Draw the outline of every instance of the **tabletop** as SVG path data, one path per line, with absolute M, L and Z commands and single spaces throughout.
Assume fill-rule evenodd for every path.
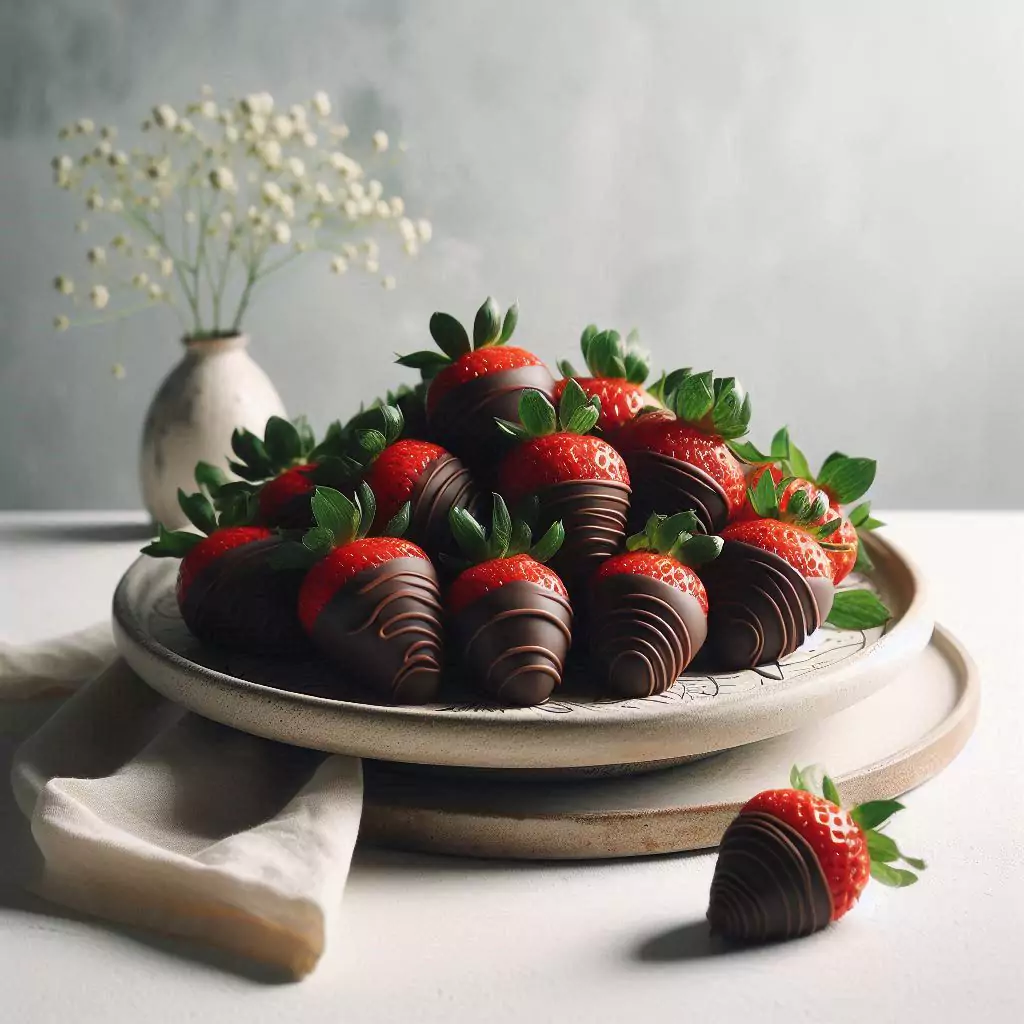
M 982 710 L 977 730 L 963 753 L 940 776 L 907 796 L 899 824 L 901 845 L 930 862 L 920 884 L 900 892 L 869 885 L 859 905 L 839 925 L 799 942 L 722 954 L 708 945 L 703 918 L 715 859 L 713 852 L 609 862 L 523 864 L 413 855 L 357 848 L 339 926 L 317 971 L 300 984 L 276 984 L 252 969 L 190 945 L 77 917 L 27 895 L 17 885 L 32 841 L 5 785 L 0 797 L 0 1019 L 24 1024 L 57 1021 L 157 1024 L 190 1020 L 244 1020 L 249 1024 L 365 1022 L 602 1022 L 679 1020 L 821 1022 L 954 1020 L 980 1014 L 988 1021 L 1018 1020 L 1019 927 L 1024 915 L 1024 761 L 1021 749 L 1024 691 L 1016 646 L 1024 626 L 1024 546 L 997 542 L 1024 533 L 1024 513 L 903 512 L 887 514 L 885 535 L 915 559 L 927 582 L 935 617 L 963 641 L 981 670 Z M 0 640 L 26 643 L 89 625 L 108 614 L 112 589 L 147 534 L 142 517 L 131 513 L 0 513 Z M 8 766 L 14 745 L 53 707 L 45 701 L 0 706 L 0 756 Z

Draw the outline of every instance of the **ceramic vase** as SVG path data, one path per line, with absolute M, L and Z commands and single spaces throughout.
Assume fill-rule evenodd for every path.
M 153 519 L 170 529 L 182 526 L 186 521 L 178 505 L 177 490 L 195 491 L 194 468 L 200 459 L 226 469 L 231 452 L 230 439 L 235 427 L 244 427 L 262 436 L 267 419 L 273 415 L 285 415 L 284 405 L 269 378 L 247 352 L 248 335 L 237 335 L 210 339 L 184 338 L 185 354 L 161 384 L 149 408 L 144 423 L 139 463 L 140 481 L 144 504 Z

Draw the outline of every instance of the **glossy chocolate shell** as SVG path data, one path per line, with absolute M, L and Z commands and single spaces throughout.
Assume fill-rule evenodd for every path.
M 449 513 L 454 504 L 476 515 L 480 504 L 480 493 L 467 467 L 455 456 L 446 453 L 427 465 L 418 479 L 411 495 L 411 521 L 405 536 L 425 549 L 432 558 L 442 553 L 456 554 L 449 521 Z
M 698 515 L 707 533 L 717 533 L 727 524 L 729 509 L 725 492 L 718 482 L 701 469 L 673 457 L 646 450 L 625 452 L 624 457 L 629 473 L 632 490 L 631 503 L 630 529 L 640 531 L 653 511 L 666 516 L 691 509 Z

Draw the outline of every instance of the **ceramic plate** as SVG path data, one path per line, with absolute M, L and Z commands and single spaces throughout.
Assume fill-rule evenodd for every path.
M 300 746 L 391 761 L 451 766 L 532 769 L 646 770 L 786 733 L 857 703 L 891 680 L 900 667 L 924 648 L 932 631 L 917 573 L 897 550 L 876 536 L 868 541 L 876 567 L 870 581 L 850 579 L 847 585 L 871 585 L 893 609 L 894 617 L 884 628 L 853 632 L 822 628 L 787 659 L 749 671 L 720 675 L 684 674 L 666 693 L 649 698 L 612 701 L 566 691 L 539 707 L 513 709 L 463 703 L 392 707 L 368 702 L 340 679 L 337 670 L 320 661 L 292 662 L 220 652 L 195 640 L 184 627 L 173 596 L 177 562 L 140 557 L 128 570 L 115 592 L 113 611 L 115 638 L 125 659 L 155 690 L 201 715 L 253 734 Z

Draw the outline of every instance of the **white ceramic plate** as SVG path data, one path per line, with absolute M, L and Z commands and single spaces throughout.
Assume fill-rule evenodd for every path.
M 300 746 L 391 761 L 452 766 L 515 769 L 574 769 L 613 766 L 612 771 L 639 771 L 787 733 L 858 702 L 886 684 L 902 666 L 924 648 L 932 631 L 917 573 L 894 547 L 874 536 L 869 547 L 877 567 L 870 582 L 895 612 L 885 629 L 852 632 L 823 628 L 789 658 L 757 670 L 722 675 L 684 674 L 666 693 L 650 698 L 612 701 L 565 694 L 538 707 L 513 709 L 484 704 L 455 704 L 397 707 L 364 702 L 355 691 L 347 691 L 336 670 L 321 661 L 291 662 L 226 653 L 203 645 L 186 631 L 173 597 L 177 562 L 140 557 L 125 574 L 113 598 L 114 631 L 120 652 L 143 679 L 168 698 L 204 716 L 250 733 Z

